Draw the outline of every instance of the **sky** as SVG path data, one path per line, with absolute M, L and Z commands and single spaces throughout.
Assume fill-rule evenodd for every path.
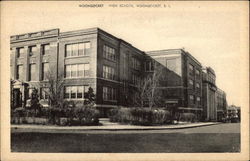
M 196 1 L 190 2 L 179 1 L 173 2 L 106 2 L 97 1 L 91 3 L 100 4 L 104 3 L 104 8 L 89 8 L 79 7 L 79 4 L 90 4 L 90 2 L 79 1 L 77 2 L 70 2 L 66 1 L 60 2 L 39 1 L 26 2 L 2 2 L 2 12 L 3 16 L 1 34 L 4 39 L 7 43 L 10 35 L 20 34 L 56 28 L 59 28 L 61 32 L 95 27 L 98 27 L 128 42 L 139 49 L 145 51 L 179 48 L 183 48 L 194 56 L 204 67 L 209 66 L 215 70 L 216 74 L 216 82 L 218 87 L 226 92 L 228 104 L 233 104 L 244 107 L 248 106 L 249 72 L 249 56 L 248 49 L 249 45 L 248 32 L 248 3 L 243 1 L 239 2 L 232 1 L 230 2 L 225 1 L 221 2 L 200 2 Z M 168 7 L 154 8 L 142 8 L 134 7 L 138 4 L 158 4 L 165 5 Z M 126 8 L 120 7 L 116 8 L 108 7 L 109 4 L 133 4 L 134 8 Z

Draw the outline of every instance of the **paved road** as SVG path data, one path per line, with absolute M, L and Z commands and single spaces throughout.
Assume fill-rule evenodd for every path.
M 240 124 L 235 123 L 233 124 L 222 124 L 202 127 L 174 130 L 158 130 L 136 131 L 75 131 L 67 132 L 62 130 L 58 131 L 51 131 L 46 133 L 21 131 L 21 129 L 13 130 L 11 136 L 11 147 L 13 152 L 116 152 L 124 153 L 128 152 L 132 153 L 149 152 L 193 152 L 240 152 Z

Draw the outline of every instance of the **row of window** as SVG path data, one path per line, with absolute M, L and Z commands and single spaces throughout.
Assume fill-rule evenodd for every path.
M 191 79 L 189 79 L 189 84 L 194 87 L 194 81 Z M 200 87 L 200 83 L 197 83 L 196 82 L 195 87 L 199 89 Z
M 115 49 L 106 45 L 104 45 L 103 48 L 103 57 L 109 60 L 116 61 L 116 58 Z
M 65 65 L 65 78 L 80 78 L 89 77 L 89 64 L 73 64 L 69 65 Z
M 36 65 L 34 62 L 33 64 L 29 64 L 29 73 L 28 77 L 29 75 L 28 80 L 30 81 L 34 81 L 36 77 Z M 24 80 L 23 65 L 17 65 L 16 76 L 16 78 L 20 80 Z M 42 63 L 42 80 L 47 80 L 47 73 L 49 69 L 49 63 Z
M 195 99 L 194 95 L 189 95 L 190 102 L 193 104 L 195 104 Z M 198 95 L 196 98 L 196 101 L 199 106 L 201 103 L 201 99 Z
M 75 64 L 71 65 L 65 65 L 65 78 L 80 78 L 89 77 L 89 64 Z M 36 76 L 36 64 L 34 63 L 29 65 L 29 76 L 28 80 L 30 81 L 34 81 Z M 49 63 L 45 62 L 46 63 L 42 63 L 42 80 L 47 80 L 47 74 L 49 70 Z M 17 65 L 17 67 L 16 78 L 20 80 L 24 80 L 23 75 L 24 77 L 23 69 L 23 65 Z
M 85 86 L 68 86 L 64 87 L 64 98 L 67 99 L 76 99 L 80 100 L 84 99 L 84 94 L 88 92 L 89 86 L 87 85 L 83 85 Z M 106 101 L 116 101 L 117 99 L 117 90 L 115 88 L 109 87 L 104 86 L 103 89 L 103 100 Z M 40 91 L 40 98 L 45 100 L 49 98 L 49 88 L 41 88 Z M 30 88 L 28 92 L 29 96 L 30 99 L 31 95 L 33 88 Z
M 90 49 L 90 42 L 83 42 L 85 43 L 80 43 L 70 44 L 66 45 L 66 52 L 65 57 L 74 57 L 87 55 L 89 54 L 88 49 Z
M 64 98 L 67 99 L 84 99 L 84 93 L 88 92 L 88 90 L 89 86 L 67 86 L 66 88 L 65 86 L 64 94 Z
M 105 87 L 104 85 L 103 90 L 103 100 L 106 101 L 116 101 L 117 97 L 116 99 L 117 93 L 117 92 L 115 88 L 111 87 Z
M 196 69 L 194 70 L 194 66 L 191 64 L 189 64 L 189 68 L 190 72 L 188 72 L 192 75 L 194 75 L 194 71 L 195 72 L 196 76 L 200 77 L 200 70 Z
M 49 53 L 50 45 L 48 44 L 45 44 L 41 45 L 42 56 L 43 55 L 48 55 Z M 28 49 L 28 55 L 30 56 L 34 55 L 37 51 L 37 46 L 29 46 Z M 17 48 L 17 58 L 21 58 L 24 57 L 24 53 L 25 53 L 24 47 L 20 47 L 22 48 Z

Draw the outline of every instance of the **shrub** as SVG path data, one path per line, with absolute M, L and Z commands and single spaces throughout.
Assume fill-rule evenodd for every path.
M 147 125 L 162 124 L 169 123 L 171 118 L 170 119 L 170 114 L 168 111 L 156 109 L 142 108 L 121 108 L 117 109 L 112 109 L 109 114 L 110 121 L 113 122 L 127 123 L 137 125 Z
M 79 125 L 97 125 L 99 122 L 98 115 L 99 117 L 99 112 L 95 109 L 91 107 L 85 106 L 81 106 L 83 107 L 78 107 L 74 109 L 74 115 L 77 120 L 78 122 L 79 120 Z
M 180 116 L 179 120 L 181 121 L 188 122 L 196 122 L 197 120 L 197 118 L 195 114 L 193 113 L 181 113 Z

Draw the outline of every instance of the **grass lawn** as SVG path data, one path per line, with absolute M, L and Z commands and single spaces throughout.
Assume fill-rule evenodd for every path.
M 11 148 L 12 152 L 72 152 L 91 152 L 100 153 L 104 152 L 125 153 L 155 153 L 160 152 L 158 153 L 179 152 L 240 152 L 240 134 L 238 133 L 176 133 L 132 133 L 118 133 L 104 134 L 74 133 L 35 133 L 33 132 L 25 133 L 19 132 L 21 133 L 11 133 Z

